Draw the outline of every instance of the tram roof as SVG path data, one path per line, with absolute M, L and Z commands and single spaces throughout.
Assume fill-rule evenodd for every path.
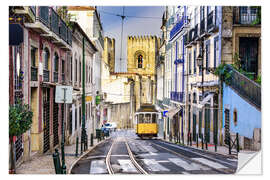
M 135 112 L 158 112 L 158 110 L 156 110 L 155 106 L 151 104 L 143 104 L 145 105 L 141 105 L 141 107 Z

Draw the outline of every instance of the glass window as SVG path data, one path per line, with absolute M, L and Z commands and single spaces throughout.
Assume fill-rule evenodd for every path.
M 138 57 L 138 68 L 142 68 L 143 60 L 143 56 L 140 54 Z
M 144 123 L 144 114 L 139 114 L 139 123 Z
M 37 48 L 33 47 L 31 47 L 31 66 L 35 67 L 36 65 L 36 52 Z
M 146 114 L 145 117 L 145 123 L 151 123 L 151 114 Z
M 156 120 L 157 116 L 156 118 L 157 114 L 152 114 L 152 123 L 156 123 Z
M 55 54 L 54 61 L 54 69 L 57 73 L 58 72 L 58 68 L 59 64 L 58 62 L 59 58 L 57 54 Z
M 46 70 L 49 70 L 49 55 L 50 57 L 48 49 L 46 47 L 45 51 L 45 55 L 44 59 L 45 57 L 45 61 L 44 64 L 45 62 L 44 66 Z

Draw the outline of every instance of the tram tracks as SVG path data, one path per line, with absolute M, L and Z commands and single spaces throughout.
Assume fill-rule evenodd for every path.
M 136 168 L 137 172 L 136 174 L 148 174 L 139 164 L 136 160 L 133 153 L 132 152 L 127 142 L 127 141 L 125 137 L 123 143 L 124 143 L 127 150 L 129 159 L 134 167 Z M 113 140 L 113 142 L 107 154 L 106 159 L 106 164 L 109 174 L 115 174 L 119 172 L 115 172 L 115 170 L 111 162 L 112 162 L 112 157 L 120 157 L 122 156 L 120 155 L 112 155 L 113 148 L 114 148 L 117 141 L 117 139 L 115 140 Z M 126 157 L 125 155 L 121 155 L 124 157 Z M 128 171 L 127 174 L 129 174 Z

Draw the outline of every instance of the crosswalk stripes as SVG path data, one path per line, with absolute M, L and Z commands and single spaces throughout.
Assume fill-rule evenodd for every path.
M 106 165 L 104 160 L 93 160 L 92 162 L 91 160 L 90 173 L 91 174 L 101 174 L 108 173 Z
M 135 167 L 132 163 L 131 160 L 126 159 L 125 159 L 118 160 L 119 163 L 121 167 L 123 173 L 124 172 L 137 172 L 136 168 Z
M 161 165 L 154 159 L 143 159 L 144 162 L 147 166 L 150 171 L 170 171 L 170 170 Z
M 224 166 L 221 164 L 208 160 L 204 158 L 191 158 L 193 159 L 209 166 L 216 169 L 220 169 L 229 168 L 225 166 Z
M 193 163 L 189 163 L 179 158 L 169 158 L 168 160 L 173 163 L 180 167 L 181 167 L 186 170 L 188 171 L 197 170 L 209 170 L 209 168 L 192 162 Z

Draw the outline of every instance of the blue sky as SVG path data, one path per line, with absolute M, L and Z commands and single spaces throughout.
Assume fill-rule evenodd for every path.
M 122 71 L 126 71 L 126 61 L 127 47 L 126 49 L 127 41 L 127 36 L 155 35 L 160 36 L 161 34 L 160 25 L 161 27 L 161 19 L 164 11 L 164 7 L 158 6 L 125 6 L 124 10 L 124 14 L 128 16 L 145 17 L 158 17 L 156 18 L 135 18 L 127 17 L 124 21 L 122 49 L 123 60 L 121 66 L 121 70 L 120 69 L 120 65 L 119 61 L 120 57 L 121 37 L 121 17 L 108 14 L 107 13 L 117 14 L 122 15 L 123 11 L 123 6 L 99 6 L 98 11 L 100 14 L 104 32 L 104 35 L 115 39 L 116 43 L 116 71 Z

